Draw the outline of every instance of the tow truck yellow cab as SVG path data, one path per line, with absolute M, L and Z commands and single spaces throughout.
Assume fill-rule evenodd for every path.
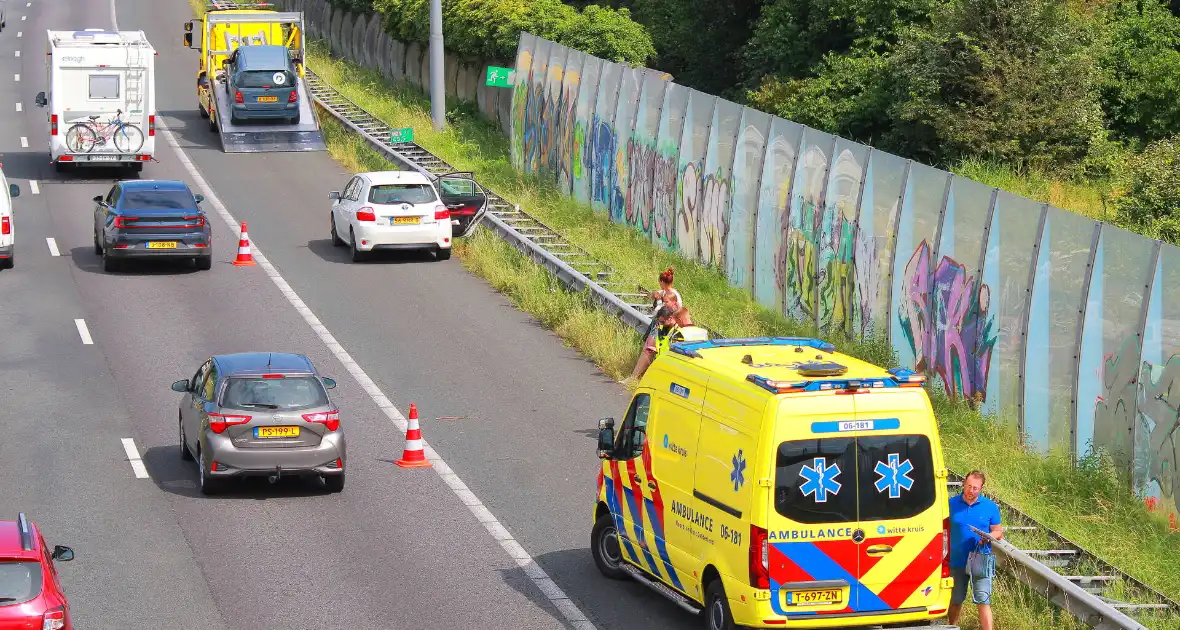
M 702 612 L 708 627 L 828 628 L 910 623 L 926 626 L 946 613 L 951 593 L 946 474 L 937 428 L 922 376 L 903 369 L 887 370 L 839 353 L 825 341 L 802 338 L 719 339 L 675 344 L 649 367 L 617 432 L 613 417 L 600 421 L 598 491 L 590 546 L 597 566 L 608 578 L 635 578 L 693 612 Z

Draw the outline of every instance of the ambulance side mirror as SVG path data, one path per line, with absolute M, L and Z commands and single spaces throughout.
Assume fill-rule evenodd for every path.
M 184 29 L 186 33 L 191 33 L 193 29 L 193 23 L 190 19 L 190 21 L 186 21 L 184 24 Z
M 597 451 L 600 459 L 610 459 L 612 453 L 614 449 L 615 437 L 615 432 L 614 428 L 615 422 L 615 418 L 605 418 L 600 420 Z
M 184 33 L 183 40 L 184 46 L 191 49 L 192 47 L 192 33 Z
M 35 102 L 36 106 L 41 107 L 45 107 L 47 104 L 47 98 L 45 92 L 39 92 L 35 98 Z

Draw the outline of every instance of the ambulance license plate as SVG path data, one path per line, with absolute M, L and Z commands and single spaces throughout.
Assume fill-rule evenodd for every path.
M 841 589 L 824 589 L 821 590 L 791 591 L 787 593 L 787 605 L 822 605 L 839 603 L 841 599 Z
M 277 102 L 277 96 L 261 96 L 257 98 L 257 102 Z
M 260 438 L 282 438 L 299 437 L 300 433 L 300 427 L 294 426 L 277 426 L 273 427 L 259 427 L 255 428 L 255 437 Z

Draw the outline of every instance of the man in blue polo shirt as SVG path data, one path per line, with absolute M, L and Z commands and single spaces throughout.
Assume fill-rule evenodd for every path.
M 985 474 L 975 469 L 967 475 L 962 484 L 962 493 L 949 499 L 950 515 L 950 567 L 954 585 L 947 621 L 956 626 L 970 585 L 973 601 L 977 606 L 981 630 L 994 630 L 990 603 L 992 584 L 991 574 L 985 577 L 969 577 L 966 570 L 968 555 L 978 547 L 984 553 L 991 554 L 991 543 L 973 531 L 972 527 L 989 533 L 996 540 L 1002 539 L 1001 518 L 997 504 L 981 494 L 985 481 Z

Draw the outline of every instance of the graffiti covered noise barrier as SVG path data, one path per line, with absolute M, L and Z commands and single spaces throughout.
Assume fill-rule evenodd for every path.
M 510 143 L 515 166 L 552 181 L 570 195 L 647 236 L 653 243 L 716 269 L 766 307 L 814 324 L 826 335 L 886 335 L 903 363 L 925 371 L 951 396 L 968 398 L 1002 422 L 1017 427 L 1036 450 L 1062 449 L 1079 458 L 1100 446 L 1131 472 L 1138 491 L 1180 513 L 1180 386 L 1180 332 L 1180 296 L 1163 289 L 1180 285 L 1180 252 L 1178 248 L 678 85 L 662 72 L 612 63 L 523 32 L 519 44 L 512 100 Z
M 392 38 L 382 27 L 382 15 L 376 12 L 362 14 L 350 12 L 334 7 L 325 0 L 273 0 L 280 10 L 303 12 L 308 39 L 326 40 L 333 55 L 379 72 L 389 80 L 406 81 L 424 91 L 429 91 L 429 45 L 417 42 L 405 43 Z M 509 90 L 486 86 L 486 70 L 488 66 L 505 67 L 509 62 L 459 59 L 447 52 L 445 62 L 444 80 L 447 98 L 474 102 L 483 116 L 499 124 L 505 133 L 510 131 L 512 95 Z

